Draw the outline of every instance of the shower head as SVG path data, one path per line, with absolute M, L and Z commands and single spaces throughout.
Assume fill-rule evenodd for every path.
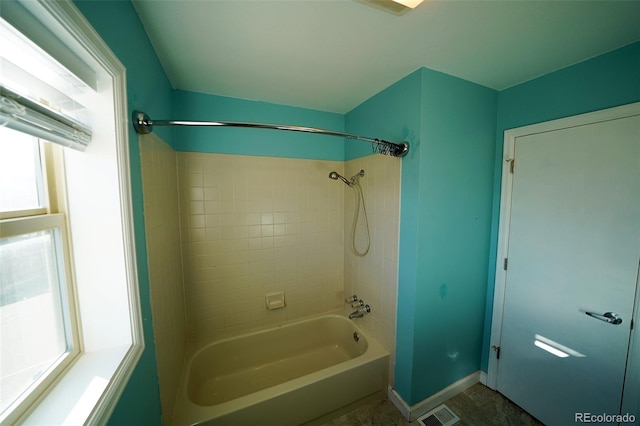
M 358 173 L 351 177 L 350 183 L 351 182 L 355 184 L 360 177 L 364 177 L 365 173 L 365 171 L 361 169 Z
M 354 184 L 348 180 L 344 177 L 339 174 L 335 171 L 333 171 L 329 173 L 329 178 L 332 179 L 337 180 L 339 179 L 349 186 L 351 186 Z

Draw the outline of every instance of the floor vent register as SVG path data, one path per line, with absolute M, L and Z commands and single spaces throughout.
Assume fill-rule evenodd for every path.
M 449 426 L 455 424 L 461 419 L 451 411 L 447 406 L 443 404 L 437 407 L 426 414 L 418 418 L 418 423 L 422 426 Z

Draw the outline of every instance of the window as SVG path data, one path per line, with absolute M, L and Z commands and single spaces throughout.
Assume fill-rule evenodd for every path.
M 36 209 L 40 212 L 46 212 L 43 185 L 43 171 L 41 165 L 41 156 L 37 138 L 1 127 L 0 132 L 0 187 L 0 211 L 5 219 L 10 212 L 17 211 L 32 210 Z
M 0 419 L 12 417 L 24 410 L 73 360 L 80 350 L 73 284 L 70 271 L 67 225 L 65 215 L 54 208 L 58 205 L 55 176 L 52 170 L 54 164 L 53 147 L 33 136 L 0 126 L 0 223 L 0 394 Z
M 1 3 L 0 15 L 0 161 L 0 424 L 83 424 L 106 423 L 143 350 L 132 213 L 126 101 L 125 69 L 71 1 L 20 0 Z

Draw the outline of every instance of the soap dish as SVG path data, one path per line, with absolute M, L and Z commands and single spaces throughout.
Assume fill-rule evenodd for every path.
M 284 292 L 275 292 L 266 294 L 265 297 L 266 308 L 270 310 L 277 309 L 285 307 L 285 301 Z

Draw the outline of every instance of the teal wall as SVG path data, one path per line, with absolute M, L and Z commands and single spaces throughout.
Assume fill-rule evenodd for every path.
M 127 95 L 129 114 L 135 108 L 144 110 L 151 116 L 165 117 L 171 114 L 172 89 L 168 81 L 134 9 L 130 1 L 83 1 L 75 1 L 76 5 L 127 69 Z M 142 192 L 140 154 L 137 134 L 130 127 L 129 132 L 129 150 L 130 156 L 133 211 L 140 299 L 144 332 L 145 349 L 122 396 L 113 413 L 109 423 L 115 425 L 161 425 L 161 413 L 149 287 Z M 172 129 L 159 129 L 157 134 L 169 143 L 172 143 Z
M 401 228 L 400 247 L 410 251 L 401 251 L 398 301 L 397 358 L 411 362 L 396 362 L 396 390 L 410 406 L 479 369 L 484 308 L 490 227 L 497 93 L 490 89 L 423 67 L 421 71 L 421 107 L 420 148 L 408 171 L 403 168 Z M 414 210 L 415 225 L 402 222 L 410 213 L 406 209 Z M 405 179 L 412 183 L 405 188 Z
M 414 358 L 412 394 L 407 401 L 412 405 L 480 369 L 484 312 L 493 184 L 495 122 L 498 92 L 445 74 L 423 68 L 423 121 L 420 163 L 420 191 L 417 283 L 415 299 Z
M 488 367 L 489 348 L 493 303 L 499 219 L 503 140 L 504 130 L 594 111 L 640 101 L 640 41 L 627 46 L 500 92 L 498 98 L 498 108 L 493 193 L 493 210 L 489 264 L 488 287 L 485 312 L 486 316 L 484 331 L 481 369 L 486 372 Z
M 175 149 L 182 151 L 281 157 L 332 160 L 343 161 L 345 153 L 344 138 L 309 133 L 276 131 L 272 130 L 222 127 L 175 127 Z M 174 106 L 171 118 L 204 121 L 232 121 L 283 124 L 324 129 L 344 132 L 345 120 L 344 115 L 275 104 L 176 90 L 174 94 Z
M 395 382 L 394 388 L 408 404 L 415 404 L 480 368 L 492 201 L 497 92 L 478 85 L 425 68 L 421 68 L 369 99 L 346 115 L 346 131 L 410 143 L 410 153 L 402 160 L 402 173 Z M 346 160 L 372 154 L 370 145 L 349 140 L 346 147 Z

